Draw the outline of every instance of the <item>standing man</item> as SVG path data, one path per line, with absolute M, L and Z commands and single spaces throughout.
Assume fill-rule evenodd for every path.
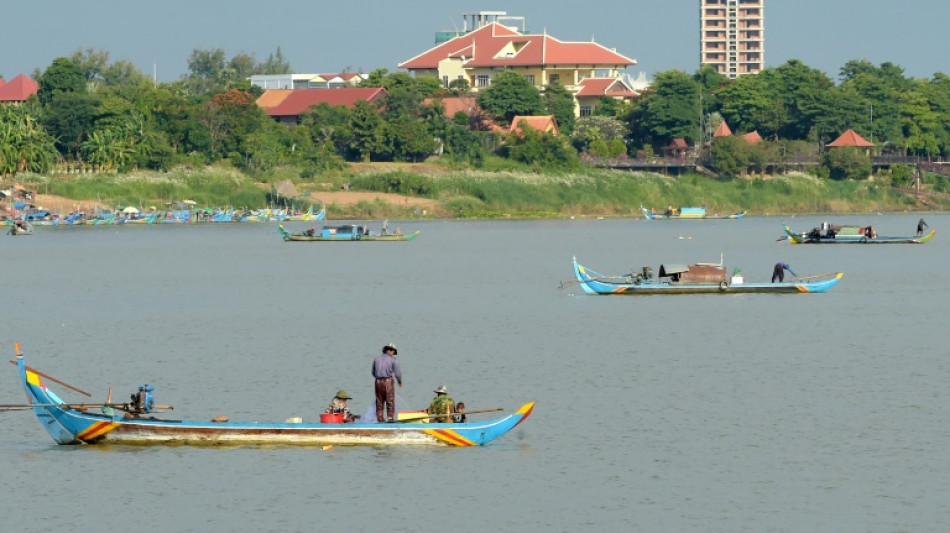
M 772 283 L 784 281 L 784 270 L 788 270 L 793 276 L 797 276 L 790 268 L 788 264 L 780 262 L 774 266 L 772 279 Z
M 921 237 L 925 228 L 929 228 L 929 225 L 921 218 L 918 223 L 917 225 L 917 229 L 916 236 Z
M 394 422 L 396 417 L 395 410 L 395 397 L 394 380 L 398 382 L 399 387 L 403 387 L 401 368 L 396 358 L 397 350 L 391 343 L 383 347 L 381 354 L 374 359 L 372 366 L 372 373 L 375 379 L 376 416 L 378 422 Z M 387 418 L 384 418 L 384 406 L 385 406 Z

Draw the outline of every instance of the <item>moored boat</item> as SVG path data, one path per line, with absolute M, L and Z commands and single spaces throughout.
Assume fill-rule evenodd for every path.
M 297 233 L 290 233 L 282 224 L 278 224 L 278 228 L 284 241 L 307 241 L 324 242 L 341 241 L 345 242 L 350 241 L 370 242 L 377 241 L 410 241 L 419 235 L 420 229 L 410 234 L 403 234 L 398 229 L 392 234 L 373 234 L 364 226 L 347 224 L 335 226 L 325 226 L 319 231 L 313 228 Z
M 784 229 L 788 241 L 793 244 L 924 244 L 935 236 L 936 230 L 932 229 L 929 233 L 915 236 L 885 236 L 879 235 L 873 226 L 837 225 L 824 223 L 819 227 L 814 228 L 808 232 L 797 233 L 792 231 L 787 224 Z
M 574 257 L 573 264 L 576 280 L 585 293 L 606 295 L 695 294 L 787 293 L 820 293 L 829 290 L 842 278 L 843 273 L 837 272 L 811 276 L 795 277 L 792 281 L 770 282 L 746 282 L 738 269 L 734 270 L 732 276 L 727 279 L 725 267 L 720 263 L 699 263 L 688 265 L 662 264 L 656 277 L 650 267 L 643 267 L 642 271 L 619 275 L 604 275 L 580 265 Z
M 417 445 L 472 446 L 484 445 L 504 435 L 527 418 L 533 410 L 534 403 L 527 403 L 515 412 L 494 419 L 461 423 L 424 423 L 418 420 L 392 423 L 322 423 L 300 422 L 293 418 L 283 422 L 232 422 L 221 416 L 209 421 L 163 419 L 154 415 L 163 406 L 156 406 L 151 395 L 153 388 L 147 385 L 140 388 L 135 404 L 72 404 L 65 402 L 47 386 L 47 381 L 68 385 L 28 366 L 17 348 L 17 364 L 21 381 L 30 403 L 22 406 L 31 409 L 56 443 L 65 445 L 76 444 L 247 446 L 252 445 L 322 446 L 335 445 Z
M 645 218 L 652 220 L 665 219 L 739 219 L 745 217 L 746 211 L 722 214 L 718 213 L 708 213 L 704 207 L 684 207 L 676 208 L 670 207 L 662 212 L 658 212 L 654 209 L 647 209 L 641 205 L 640 208 Z

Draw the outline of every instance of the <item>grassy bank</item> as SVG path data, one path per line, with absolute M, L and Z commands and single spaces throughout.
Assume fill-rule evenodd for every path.
M 274 186 L 281 181 L 291 180 L 299 195 L 293 202 L 304 209 L 310 203 L 334 205 L 334 218 L 394 218 L 416 216 L 449 217 L 461 213 L 467 217 L 637 216 L 640 205 L 661 209 L 667 206 L 705 206 L 708 211 L 721 213 L 745 210 L 752 214 L 847 213 L 950 209 L 950 196 L 943 192 L 944 184 L 937 178 L 926 184 L 919 199 L 911 190 L 893 187 L 886 176 L 866 181 L 829 181 L 802 174 L 757 178 L 712 179 L 697 175 L 670 177 L 649 173 L 588 169 L 564 174 L 539 174 L 513 171 L 487 172 L 448 169 L 435 165 L 364 165 L 354 170 L 302 179 L 297 169 L 279 169 L 264 179 L 252 178 L 228 167 L 210 167 L 199 170 L 181 169 L 166 173 L 138 172 L 122 175 L 19 176 L 20 181 L 39 192 L 109 207 L 161 207 L 188 199 L 209 207 L 261 208 L 275 203 Z M 334 193 L 343 190 L 372 191 L 432 200 L 425 212 L 407 203 L 381 200 L 334 204 Z

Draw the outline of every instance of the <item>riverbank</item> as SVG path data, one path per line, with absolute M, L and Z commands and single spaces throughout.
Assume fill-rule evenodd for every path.
M 950 209 L 950 197 L 939 179 L 924 183 L 921 192 L 893 185 L 888 176 L 877 176 L 865 181 L 825 181 L 800 172 L 786 175 L 711 179 L 698 175 L 671 177 L 653 173 L 584 169 L 573 172 L 541 174 L 531 172 L 459 170 L 432 163 L 414 164 L 373 163 L 352 165 L 347 171 L 321 175 L 311 179 L 300 178 L 298 169 L 278 169 L 262 179 L 249 177 L 231 168 L 179 169 L 168 173 L 138 172 L 122 175 L 19 176 L 20 182 L 37 192 L 34 205 L 55 212 L 114 210 L 128 206 L 163 209 L 187 199 L 207 208 L 258 208 L 287 204 L 298 209 L 327 207 L 331 219 L 428 218 L 453 218 L 457 217 L 500 218 L 615 217 L 639 216 L 639 206 L 664 209 L 668 206 L 705 206 L 708 212 L 746 211 L 750 216 L 817 213 L 922 212 Z

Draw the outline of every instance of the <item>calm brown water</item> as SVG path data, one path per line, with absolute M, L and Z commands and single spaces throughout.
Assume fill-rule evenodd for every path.
M 407 408 L 422 408 L 440 383 L 471 409 L 538 403 L 531 418 L 506 437 L 480 449 L 345 448 L 313 449 L 56 447 L 30 413 L 1 413 L 0 452 L 5 482 L 0 490 L 5 530 L 108 531 L 435 531 L 753 531 L 946 531 L 950 526 L 950 464 L 947 460 L 950 366 L 946 340 L 950 216 L 926 215 L 939 234 L 925 246 L 793 246 L 777 241 L 784 222 L 801 231 L 821 223 L 822 218 L 749 218 L 737 221 L 570 220 L 535 222 L 465 221 L 390 222 L 390 229 L 423 230 L 412 243 L 283 243 L 272 226 L 38 228 L 34 236 L 0 240 L 7 319 L 0 331 L 0 347 L 12 359 L 14 341 L 21 342 L 31 365 L 104 398 L 109 387 L 122 399 L 144 382 L 156 386 L 156 402 L 175 404 L 175 417 L 271 420 L 295 416 L 313 419 L 339 387 L 349 391 L 358 412 L 372 401 L 371 360 L 388 341 L 398 345 L 406 379 L 396 402 Z M 557 287 L 571 277 L 570 260 L 574 254 L 587 266 L 608 274 L 664 264 L 724 260 L 750 279 L 767 280 L 775 261 L 786 261 L 800 275 L 845 270 L 844 280 L 828 294 L 653 297 L 596 297 Z M 881 234 L 910 234 L 918 216 L 829 217 L 834 223 L 873 223 Z M 0 404 L 24 400 L 12 365 L 0 378 Z

